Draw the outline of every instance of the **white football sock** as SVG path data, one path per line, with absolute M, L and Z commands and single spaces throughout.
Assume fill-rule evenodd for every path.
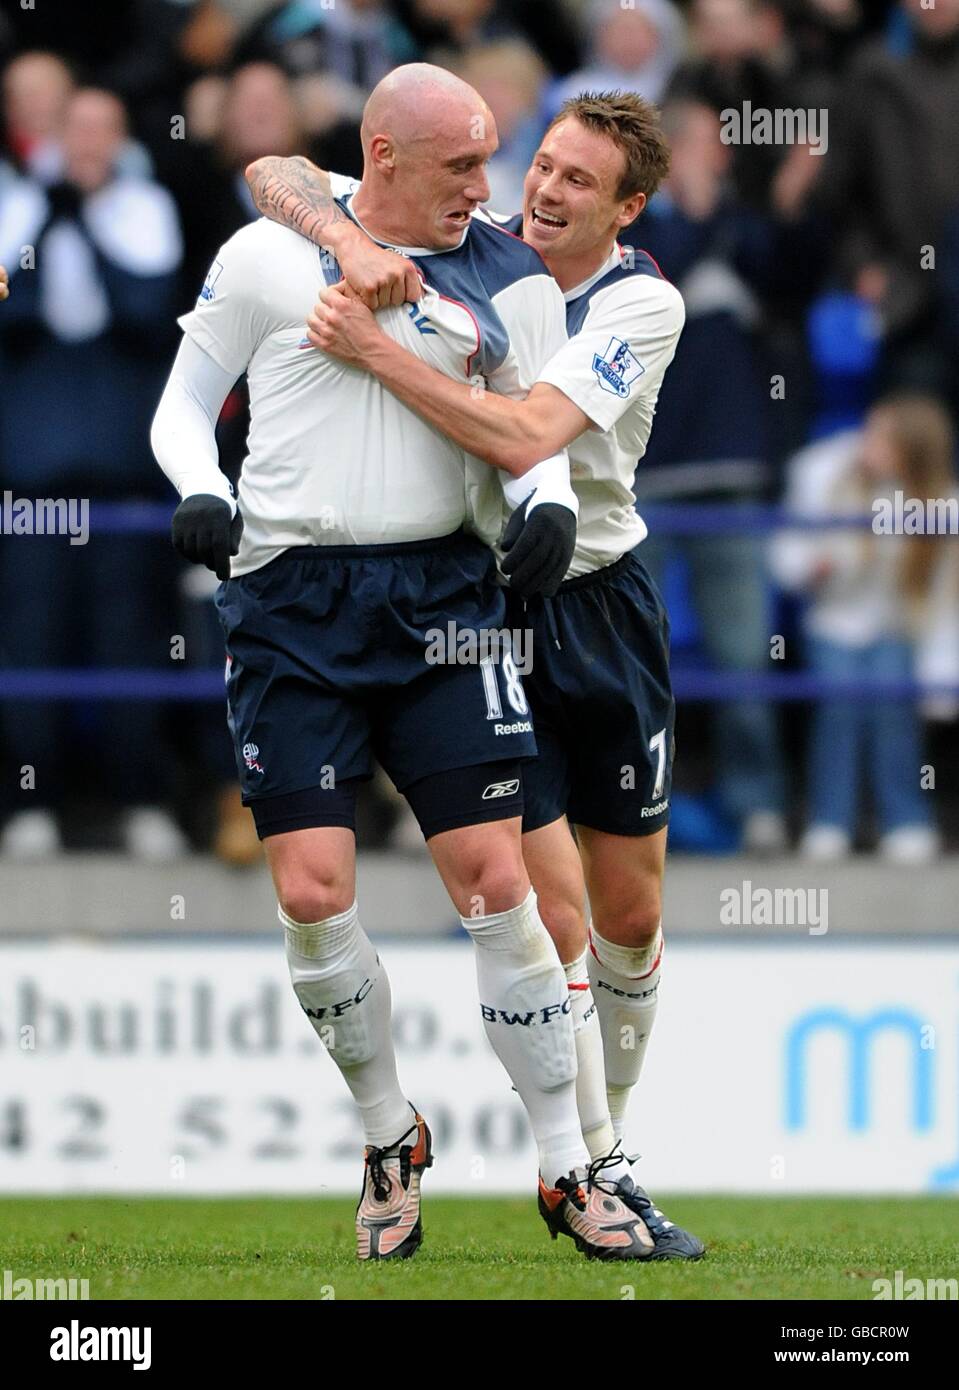
M 314 924 L 300 924 L 278 909 L 285 931 L 287 958 L 295 994 L 323 1044 L 338 1066 L 359 1108 L 367 1144 L 381 1147 L 392 1144 L 412 1125 L 414 1112 L 399 1088 L 391 1029 L 391 993 L 388 978 L 370 941 L 359 922 L 356 902 L 347 911 Z
M 577 1063 L 576 1095 L 582 1133 L 591 1159 L 608 1155 L 614 1146 L 615 1138 L 608 1107 L 602 1037 L 598 1013 L 589 982 L 585 950 L 578 958 L 564 966 L 571 1003 Z M 629 1170 L 624 1163 L 624 1172 Z
M 642 948 L 631 948 L 606 941 L 591 926 L 589 937 L 588 972 L 598 1013 L 603 1041 L 608 1105 L 616 1141 L 622 1140 L 628 1101 L 640 1074 L 656 1012 L 663 946 L 661 926 L 650 944 Z
M 576 1055 L 569 996 L 556 949 L 540 917 L 532 889 L 524 902 L 506 912 L 460 919 L 474 941 L 482 1018 L 489 1041 L 513 1082 L 528 1114 L 539 1153 L 540 1171 L 547 1186 L 555 1186 L 557 1178 L 589 1163 L 576 1108 Z

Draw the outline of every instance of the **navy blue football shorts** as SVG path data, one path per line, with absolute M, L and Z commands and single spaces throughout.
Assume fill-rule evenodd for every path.
M 262 568 L 221 584 L 215 600 L 226 639 L 228 722 L 234 742 L 243 802 L 252 807 L 260 836 L 315 825 L 352 825 L 356 783 L 371 776 L 374 756 L 409 800 L 427 836 L 441 829 L 522 814 L 520 763 L 535 756 L 532 716 L 509 646 L 486 635 L 505 632 L 505 592 L 497 581 L 493 553 L 477 539 L 461 532 L 438 540 L 370 546 L 291 547 Z
M 538 758 L 524 767 L 524 832 L 538 829 L 566 815 L 571 823 L 618 835 L 646 837 L 667 825 L 674 749 L 675 708 L 669 674 L 669 622 L 660 594 L 634 550 L 607 568 L 564 582 L 555 598 L 524 601 L 508 596 L 510 627 L 532 629 L 532 663 L 523 680 L 535 721 Z

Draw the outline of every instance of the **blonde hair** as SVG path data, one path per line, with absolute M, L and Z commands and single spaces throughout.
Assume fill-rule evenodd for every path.
M 882 399 L 871 411 L 872 418 L 882 420 L 899 463 L 899 481 L 905 496 L 921 499 L 946 498 L 955 494 L 956 480 L 954 469 L 955 435 L 949 415 L 940 402 L 933 397 L 912 393 L 899 393 Z M 927 597 L 938 564 L 943 555 L 942 538 L 933 534 L 911 537 L 903 549 L 901 580 L 904 593 L 911 604 L 920 605 Z
M 897 469 L 894 486 L 907 497 L 923 501 L 955 497 L 957 482 L 954 470 L 955 436 L 949 413 L 935 397 L 912 392 L 899 392 L 883 398 L 872 407 L 868 420 L 880 423 L 896 457 Z M 900 548 L 899 584 L 914 623 L 919 620 L 941 563 L 950 564 L 952 583 L 959 596 L 959 548 L 944 549 L 942 541 L 950 539 L 932 533 L 906 536 Z M 871 505 L 875 499 L 875 485 L 858 470 L 840 480 L 832 497 L 838 508 Z M 869 563 L 884 538 L 867 532 L 862 540 L 862 562 Z

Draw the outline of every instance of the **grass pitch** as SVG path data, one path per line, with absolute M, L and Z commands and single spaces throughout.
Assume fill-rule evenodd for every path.
M 623 1299 L 632 1288 L 635 1299 L 872 1299 L 874 1278 L 954 1276 L 959 1245 L 959 1201 L 948 1198 L 899 1199 L 690 1197 L 660 1200 L 668 1214 L 700 1235 L 708 1245 L 707 1259 L 697 1264 L 608 1265 L 583 1259 L 567 1238 L 553 1243 L 536 1211 L 535 1200 L 433 1198 L 426 1194 L 424 1245 L 412 1261 L 360 1267 L 353 1255 L 353 1201 L 346 1199 L 93 1199 L 0 1199 L 0 1266 L 19 1278 L 88 1278 L 91 1299 L 288 1299 L 456 1300 Z

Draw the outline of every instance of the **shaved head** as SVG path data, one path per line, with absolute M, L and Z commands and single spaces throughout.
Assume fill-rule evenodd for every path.
M 498 145 L 494 117 L 482 97 L 467 83 L 447 70 L 418 62 L 394 69 L 374 88 L 365 108 L 361 131 L 364 154 L 363 182 L 354 200 L 354 210 L 371 232 L 396 245 L 437 249 L 451 248 L 462 240 L 475 207 L 490 196 L 484 168 Z
M 444 69 L 425 63 L 413 63 L 396 68 L 375 87 L 366 104 L 361 129 L 364 152 L 368 154 L 370 142 L 378 135 L 390 137 L 399 147 L 422 141 L 431 142 L 455 133 L 470 135 L 489 114 L 489 109 L 481 96 L 463 80 Z

